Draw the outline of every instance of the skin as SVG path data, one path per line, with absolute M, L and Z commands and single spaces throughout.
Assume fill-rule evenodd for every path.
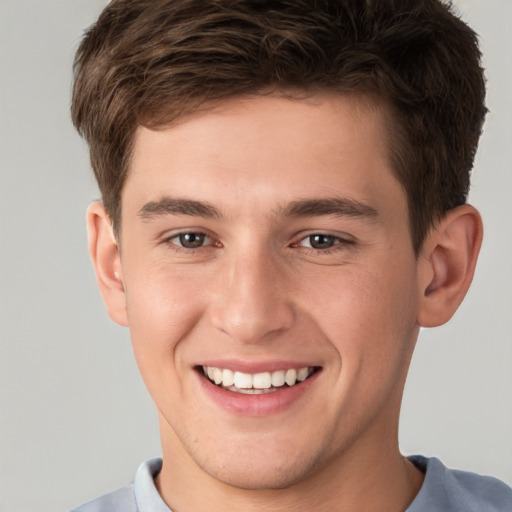
M 161 130 L 138 129 L 129 175 L 123 189 L 120 248 L 101 203 L 92 204 L 88 214 L 90 248 L 105 302 L 113 320 L 129 327 L 139 369 L 159 412 L 164 465 L 156 483 L 162 496 L 174 512 L 205 510 L 225 510 L 229 506 L 245 510 L 371 510 L 392 511 L 405 510 L 419 490 L 424 476 L 400 455 L 397 438 L 399 409 L 406 375 L 420 326 L 438 325 L 451 318 L 471 282 L 482 233 L 480 216 L 468 205 L 450 212 L 429 234 L 419 258 L 414 255 L 409 228 L 406 197 L 389 164 L 384 107 L 369 99 L 323 93 L 305 100 L 292 100 L 274 96 L 234 99 Z M 299 397 L 273 413 L 241 414 L 220 405 L 206 392 L 196 366 L 211 361 L 237 365 L 280 365 L 285 361 L 321 368 Z M 318 211 L 310 215 L 290 210 L 297 201 L 348 200 L 358 213 Z M 176 210 L 176 198 L 207 203 L 209 211 Z M 205 234 L 204 243 L 195 249 L 180 246 L 183 233 Z M 321 248 L 312 248 L 314 234 L 327 236 Z

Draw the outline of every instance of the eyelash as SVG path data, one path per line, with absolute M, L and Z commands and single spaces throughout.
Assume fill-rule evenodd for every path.
M 302 237 L 298 242 L 291 244 L 291 248 L 300 248 L 306 253 L 318 255 L 328 255 L 339 251 L 346 250 L 348 246 L 354 245 L 355 241 L 330 233 L 314 232 Z M 166 244 L 176 253 L 183 253 L 191 255 L 210 247 L 221 247 L 221 243 L 213 241 L 215 240 L 207 234 L 201 231 L 186 231 L 174 234 L 162 241 Z M 211 241 L 211 243 L 193 248 L 183 246 L 174 241 L 188 235 L 203 237 L 203 241 L 206 239 Z M 323 249 L 301 246 L 304 241 L 310 240 L 314 237 L 325 237 L 333 240 L 333 245 L 327 248 Z
M 293 247 L 300 247 L 310 253 L 322 255 L 327 255 L 341 251 L 346 250 L 349 245 L 354 245 L 354 241 L 331 233 L 314 232 L 307 235 L 301 238 L 298 243 L 293 244 Z M 333 245 L 328 248 L 322 249 L 311 247 L 306 247 L 299 245 L 309 239 L 311 244 L 311 239 L 314 237 L 322 237 L 329 238 L 333 240 Z
M 195 254 L 197 252 L 204 249 L 205 247 L 220 246 L 220 244 L 216 243 L 208 234 L 200 231 L 185 231 L 183 232 L 174 234 L 171 236 L 166 238 L 163 242 L 168 245 L 171 249 L 177 253 Z M 187 235 L 193 235 L 201 237 L 205 239 L 211 240 L 212 243 L 205 245 L 201 245 L 196 248 L 188 248 L 175 242 L 175 240 Z

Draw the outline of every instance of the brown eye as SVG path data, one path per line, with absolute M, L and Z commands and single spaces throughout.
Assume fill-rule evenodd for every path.
M 204 245 L 205 239 L 208 237 L 204 234 L 200 233 L 184 233 L 174 237 L 178 244 L 185 248 L 193 249 L 201 247 Z
M 315 234 L 306 238 L 304 241 L 306 245 L 314 249 L 328 249 L 339 243 L 339 238 L 330 235 L 320 234 Z

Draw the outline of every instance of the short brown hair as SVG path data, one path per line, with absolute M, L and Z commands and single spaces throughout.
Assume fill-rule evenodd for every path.
M 128 170 L 136 128 L 140 125 L 154 128 L 166 125 L 207 103 L 218 102 L 235 96 L 295 90 L 311 93 L 318 91 L 361 92 L 375 94 L 390 106 L 390 156 L 394 170 L 407 195 L 413 245 L 417 255 L 428 229 L 450 209 L 465 203 L 469 187 L 469 176 L 486 111 L 484 104 L 485 84 L 476 35 L 454 12 L 451 4 L 435 0 L 112 0 L 85 35 L 77 51 L 74 67 L 75 75 L 72 103 L 72 121 L 90 145 L 91 161 L 106 209 L 118 233 L 121 213 L 120 195 Z

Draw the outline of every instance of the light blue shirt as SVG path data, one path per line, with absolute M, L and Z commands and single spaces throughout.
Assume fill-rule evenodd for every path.
M 468 472 L 447 469 L 438 459 L 413 456 L 408 459 L 425 473 L 425 479 L 420 491 L 406 512 L 512 512 L 512 489 L 497 479 Z M 159 457 L 143 463 L 137 470 L 134 483 L 103 496 L 76 508 L 71 512 L 172 512 L 163 501 L 154 485 L 154 478 L 161 469 L 162 461 Z

